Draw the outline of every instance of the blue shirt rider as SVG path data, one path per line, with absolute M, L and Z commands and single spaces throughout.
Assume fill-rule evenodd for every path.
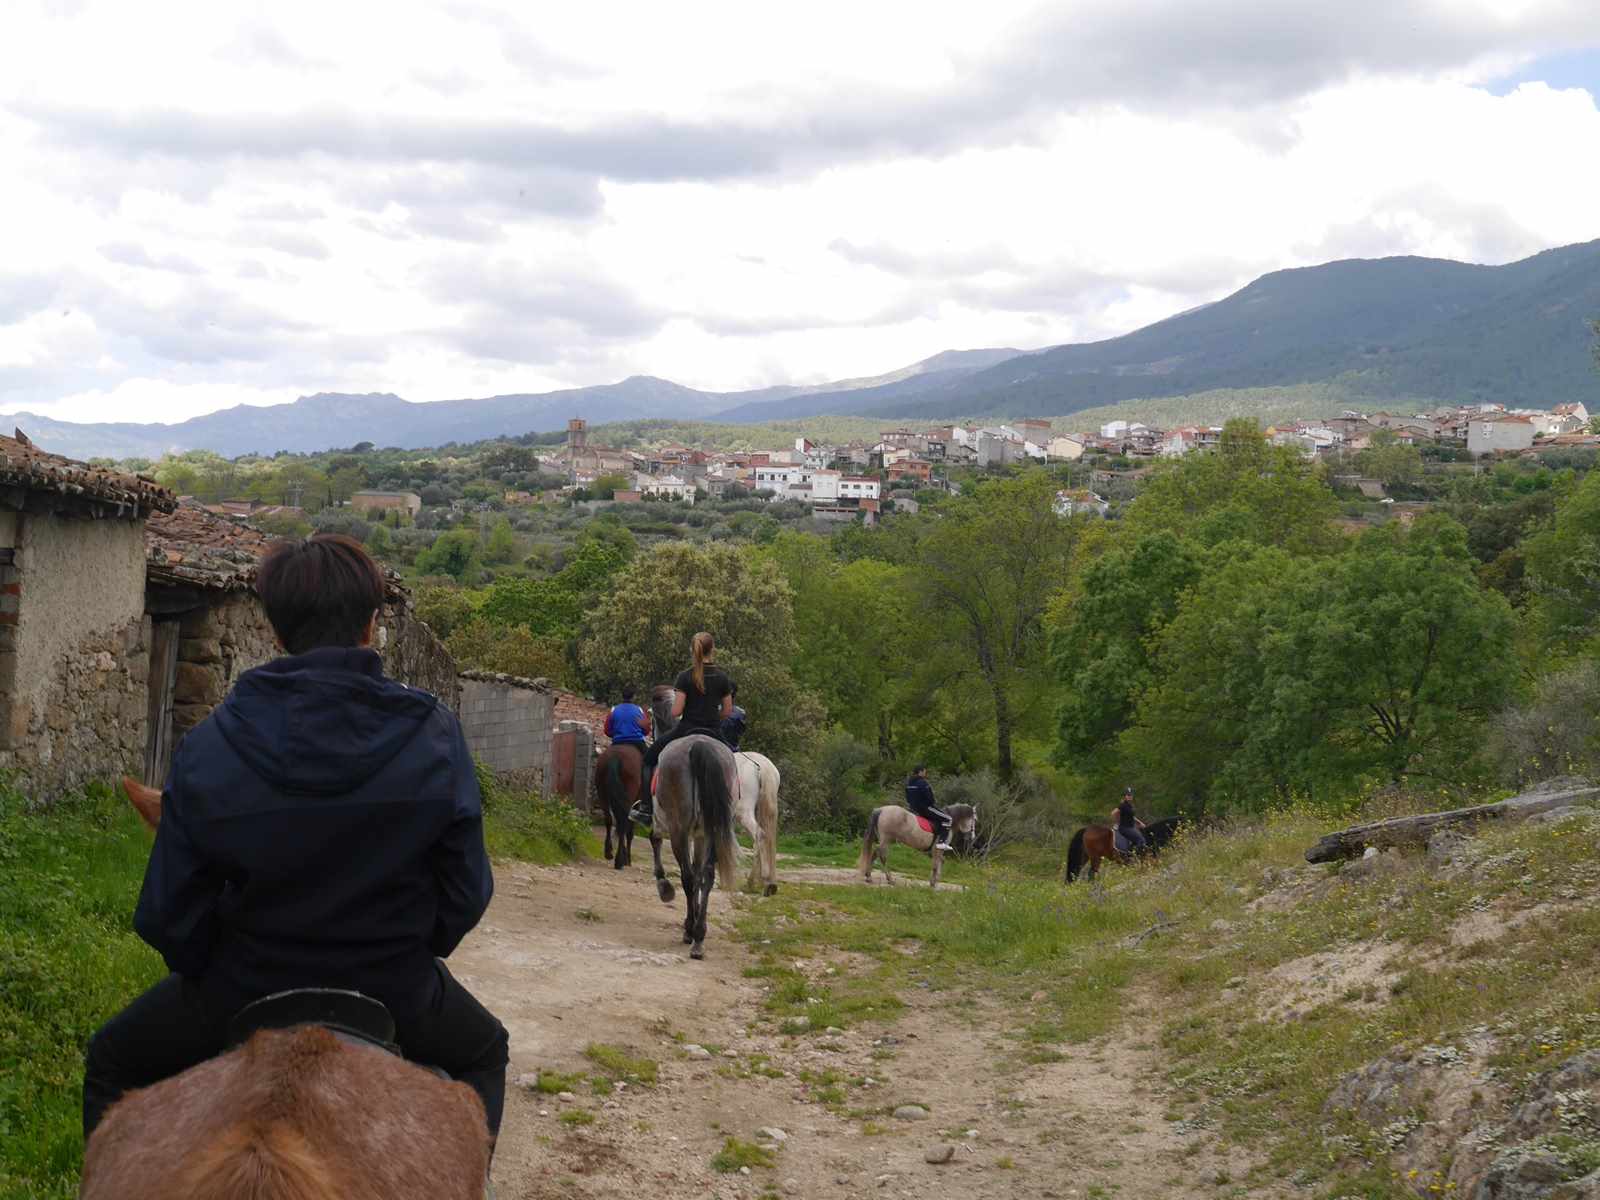
M 648 712 L 634 702 L 635 689 L 629 686 L 622 689 L 622 702 L 611 709 L 605 721 L 604 731 L 613 745 L 636 745 L 643 751 L 651 730 L 651 720 Z
M 951 822 L 949 816 L 935 806 L 933 792 L 927 778 L 927 766 L 918 764 L 906 783 L 906 803 L 911 812 L 930 821 L 935 829 L 935 848 L 942 850 L 952 849 L 949 839 Z

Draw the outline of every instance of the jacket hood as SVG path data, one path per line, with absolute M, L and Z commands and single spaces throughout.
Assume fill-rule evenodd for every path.
M 368 649 L 324 648 L 280 659 L 244 673 L 213 717 L 219 731 L 250 769 L 276 787 L 314 793 L 345 793 L 386 766 L 420 731 L 439 705 L 435 697 L 384 677 L 379 655 Z

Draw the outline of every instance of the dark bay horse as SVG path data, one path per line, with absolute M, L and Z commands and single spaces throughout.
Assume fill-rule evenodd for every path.
M 1091 824 L 1078 830 L 1071 839 L 1065 871 L 1065 882 L 1070 883 L 1076 880 L 1087 865 L 1089 879 L 1096 879 L 1101 861 L 1109 858 L 1126 865 L 1133 857 L 1116 849 L 1114 832 L 1111 826 L 1103 824 Z M 1181 817 L 1174 816 L 1150 823 L 1144 829 L 1148 847 L 1138 852 L 1138 857 L 1155 856 L 1170 843 L 1183 822 Z
M 605 857 L 613 861 L 616 869 L 620 870 L 631 864 L 631 844 L 635 833 L 628 813 L 638 797 L 643 774 L 643 751 L 636 744 L 610 745 L 599 754 L 595 766 L 595 788 L 606 823 Z M 613 852 L 613 827 L 616 831 L 616 844 Z

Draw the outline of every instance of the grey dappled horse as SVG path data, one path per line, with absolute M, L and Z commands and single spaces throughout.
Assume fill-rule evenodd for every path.
M 891 844 L 899 843 L 930 854 L 932 865 L 930 886 L 936 888 L 942 871 L 943 851 L 937 848 L 935 835 L 922 829 L 915 814 L 900 805 L 887 805 L 874 809 L 870 816 L 857 869 L 863 873 L 865 882 L 870 883 L 875 860 L 881 867 L 886 884 L 892 884 L 888 863 L 888 851 Z M 976 825 L 976 807 L 962 804 L 948 806 L 947 812 L 951 820 L 952 832 L 973 835 Z
M 683 941 L 691 946 L 691 958 L 700 959 L 704 956 L 707 904 L 720 869 L 725 890 L 733 887 L 736 867 L 733 813 L 739 787 L 738 772 L 731 749 L 717 737 L 696 733 L 672 742 L 662 753 L 656 769 L 656 790 L 650 839 L 659 896 L 667 904 L 675 897 L 661 860 L 662 837 L 670 839 L 675 860 L 679 864 L 687 905 Z

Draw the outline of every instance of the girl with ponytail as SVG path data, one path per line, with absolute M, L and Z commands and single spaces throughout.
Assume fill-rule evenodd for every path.
M 694 734 L 702 734 L 720 738 L 723 719 L 731 714 L 733 707 L 731 679 L 714 663 L 715 647 L 712 633 L 701 631 L 692 636 L 690 648 L 693 666 L 679 674 L 673 685 L 675 693 L 671 715 L 677 723 L 666 733 L 657 737 L 645 756 L 646 773 L 639 800 L 630 816 L 638 823 L 650 824 L 653 807 L 649 780 L 664 748 L 678 738 Z

